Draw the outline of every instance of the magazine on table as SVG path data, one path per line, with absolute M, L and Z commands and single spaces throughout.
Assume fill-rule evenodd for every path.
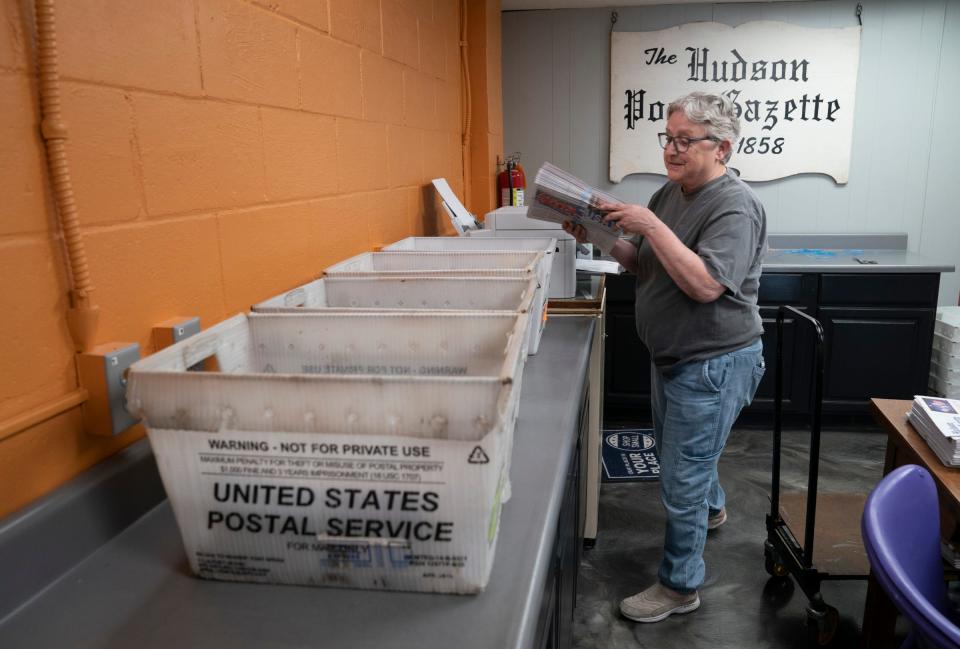
M 611 249 L 622 232 L 616 225 L 605 223 L 603 219 L 607 212 L 598 208 L 600 202 L 622 203 L 619 199 L 605 192 L 590 186 L 575 176 L 549 163 L 544 163 L 537 172 L 535 180 L 535 192 L 528 210 L 528 217 L 535 219 L 559 223 L 566 221 L 583 226 L 587 231 L 589 240 L 604 250 Z
M 960 438 L 960 400 L 929 396 L 915 396 L 913 409 L 920 420 L 924 422 L 929 430 L 935 431 L 944 436 L 953 439 Z
M 907 417 L 930 448 L 943 464 L 953 467 L 960 466 L 960 400 L 931 396 L 916 396 Z

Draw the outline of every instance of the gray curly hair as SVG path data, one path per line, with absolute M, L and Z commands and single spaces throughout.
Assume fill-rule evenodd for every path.
M 731 146 L 725 157 L 723 162 L 727 163 L 731 157 L 732 153 L 740 134 L 740 121 L 736 115 L 732 101 L 724 95 L 715 95 L 697 91 L 688 94 L 675 100 L 669 104 L 667 112 L 668 119 L 675 112 L 680 111 L 692 122 L 705 126 L 707 135 L 723 140 L 728 140 Z

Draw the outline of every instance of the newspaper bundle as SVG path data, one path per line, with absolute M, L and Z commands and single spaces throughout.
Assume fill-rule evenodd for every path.
M 952 467 L 960 467 L 960 400 L 929 396 L 915 396 L 911 410 L 907 415 L 909 420 L 944 465 Z
M 537 172 L 535 180 L 535 193 L 527 214 L 529 218 L 559 223 L 567 221 L 583 226 L 587 231 L 589 240 L 603 250 L 611 250 L 622 231 L 614 225 L 602 221 L 607 212 L 596 207 L 602 201 L 617 203 L 623 202 L 611 195 L 588 185 L 580 179 L 549 163 L 544 163 Z

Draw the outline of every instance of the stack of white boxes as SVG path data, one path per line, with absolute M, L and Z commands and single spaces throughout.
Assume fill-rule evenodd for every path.
M 960 398 L 960 307 L 938 307 L 935 325 L 930 370 L 929 387 L 938 395 L 955 399 Z

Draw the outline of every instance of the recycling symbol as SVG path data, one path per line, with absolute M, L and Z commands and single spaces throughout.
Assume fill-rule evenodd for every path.
M 468 463 L 475 464 L 485 464 L 490 462 L 489 458 L 482 448 L 479 446 L 475 446 L 468 458 Z

